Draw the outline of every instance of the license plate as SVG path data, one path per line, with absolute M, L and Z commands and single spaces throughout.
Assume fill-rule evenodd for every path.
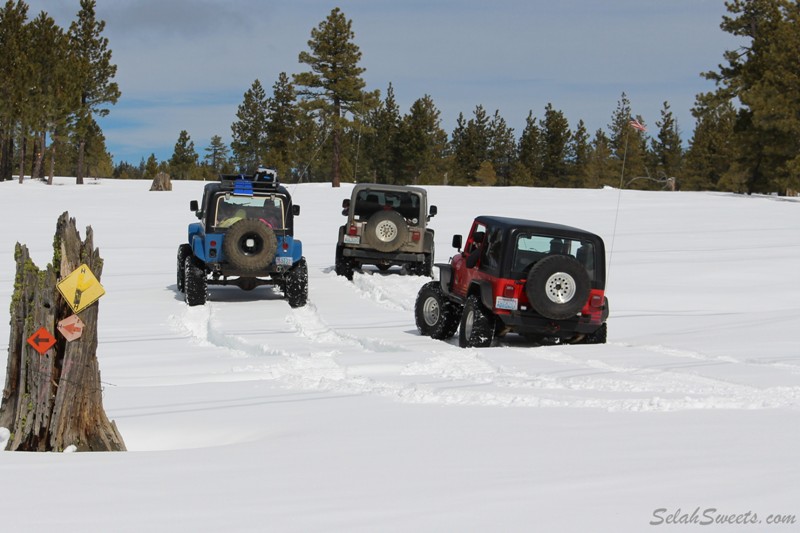
M 288 256 L 279 256 L 274 259 L 277 266 L 291 266 L 292 264 L 292 257 Z
M 497 296 L 495 306 L 497 309 L 512 310 L 517 310 L 518 306 L 518 299 L 514 298 L 498 297 Z
M 354 235 L 356 236 L 348 235 L 344 235 L 344 243 L 349 244 L 360 244 L 360 236 Z

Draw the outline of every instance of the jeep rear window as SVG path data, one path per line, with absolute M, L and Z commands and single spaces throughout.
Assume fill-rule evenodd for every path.
M 246 218 L 259 219 L 267 223 L 274 228 L 285 228 L 283 198 L 275 195 L 265 196 L 247 196 L 227 194 L 217 198 L 215 226 L 226 226 L 225 220 Z
M 370 190 L 361 190 L 356 197 L 356 203 L 354 209 L 354 215 L 363 219 L 367 219 L 376 212 L 383 210 L 393 209 L 409 220 L 419 220 L 420 206 L 419 195 L 407 192 L 382 191 Z
M 512 269 L 514 272 L 527 273 L 532 265 L 537 261 L 549 255 L 558 254 L 571 256 L 579 261 L 587 270 L 591 279 L 594 279 L 594 270 L 595 248 L 591 242 L 585 242 L 557 236 L 526 233 L 521 233 L 517 236 Z

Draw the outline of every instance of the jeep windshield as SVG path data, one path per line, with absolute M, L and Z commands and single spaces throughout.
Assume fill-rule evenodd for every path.
M 397 191 L 383 191 L 370 189 L 366 189 L 359 192 L 356 197 L 356 201 L 354 209 L 354 215 L 362 220 L 366 220 L 375 213 L 382 210 L 395 210 L 405 218 L 415 224 L 419 223 L 420 213 L 420 199 L 418 195 L 410 192 Z
M 240 220 L 247 218 L 260 220 L 271 227 L 277 229 L 285 229 L 284 208 L 284 199 L 278 195 L 250 196 L 227 194 L 216 197 L 214 227 L 226 228 L 231 226 Z
M 595 252 L 595 246 L 590 242 L 555 236 L 522 232 L 517 234 L 512 265 L 512 271 L 516 273 L 527 274 L 533 264 L 539 260 L 550 255 L 568 255 L 574 258 L 585 267 L 591 279 L 595 278 L 594 268 Z

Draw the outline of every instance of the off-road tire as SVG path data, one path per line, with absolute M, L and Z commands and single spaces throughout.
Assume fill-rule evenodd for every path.
M 337 275 L 346 277 L 346 279 L 352 281 L 354 273 L 354 266 L 353 261 L 343 256 L 342 245 L 337 245 L 335 260 L 335 271 Z
M 368 219 L 364 235 L 367 244 L 376 250 L 383 252 L 393 252 L 399 249 L 408 239 L 408 230 L 404 217 L 397 212 L 392 210 L 383 210 L 375 213 Z
M 291 308 L 296 308 L 301 307 L 306 305 L 308 296 L 308 273 L 306 260 L 302 257 L 285 275 L 283 284 L 285 296 Z
M 204 266 L 201 261 L 193 256 L 188 256 L 185 261 L 185 302 L 190 306 L 205 305 L 207 297 L 207 279 Z
M 496 319 L 492 312 L 484 307 L 477 295 L 470 295 L 467 299 L 463 309 L 459 326 L 459 344 L 462 348 L 473 347 L 489 347 L 494 339 Z
M 575 344 L 605 344 L 607 341 L 607 323 L 603 323 L 599 328 L 592 333 L 586 335 L 579 341 Z
M 577 314 L 586 303 L 591 286 L 590 278 L 584 267 L 573 257 L 566 255 L 552 255 L 537 261 L 528 274 L 525 290 L 532 307 L 541 315 L 552 320 L 564 320 Z
M 186 258 L 192 256 L 192 251 L 191 247 L 188 243 L 184 243 L 179 246 L 177 254 L 177 262 L 176 266 L 177 274 L 177 290 L 182 293 L 185 291 L 185 266 Z
M 433 277 L 433 253 L 426 253 L 422 262 L 415 264 L 412 270 L 413 273 L 420 276 Z
M 460 316 L 460 306 L 450 301 L 445 295 L 441 288 L 440 281 L 431 281 L 422 286 L 415 301 L 415 315 L 416 325 L 421 335 L 428 336 L 440 340 L 446 340 L 452 338 L 458 329 Z
M 265 270 L 274 258 L 277 250 L 277 239 L 272 228 L 257 219 L 243 219 L 232 225 L 225 235 L 222 246 L 225 257 L 232 267 L 238 270 L 246 272 L 256 272 Z

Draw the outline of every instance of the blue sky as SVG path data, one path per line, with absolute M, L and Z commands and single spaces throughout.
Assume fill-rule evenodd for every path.
M 367 86 L 384 94 L 390 82 L 403 114 L 417 98 L 429 94 L 441 113 L 443 129 L 451 134 L 460 112 L 469 118 L 479 103 L 491 114 L 497 109 L 518 137 L 530 110 L 540 119 L 548 102 L 565 113 L 572 129 L 581 118 L 592 135 L 598 128 L 606 129 L 623 91 L 652 131 L 665 101 L 669 102 L 685 140 L 690 137 L 694 124 L 690 111 L 697 94 L 714 89 L 699 73 L 717 68 L 725 50 L 735 48 L 736 40 L 718 28 L 725 11 L 724 0 L 623 0 L 591 1 L 569 0 L 411 0 L 357 0 L 332 3 L 313 0 L 99 0 L 97 18 L 104 20 L 122 97 L 100 123 L 116 164 L 123 159 L 135 164 L 152 153 L 160 160 L 169 159 L 180 131 L 187 130 L 201 157 L 214 134 L 230 143 L 230 128 L 243 95 L 256 78 L 270 91 L 280 72 L 297 73 L 306 69 L 296 58 L 307 46 L 310 33 L 337 5 L 352 22 L 356 44 L 360 47 Z M 46 10 L 65 29 L 79 11 L 79 0 L 29 0 L 29 19 Z

